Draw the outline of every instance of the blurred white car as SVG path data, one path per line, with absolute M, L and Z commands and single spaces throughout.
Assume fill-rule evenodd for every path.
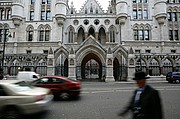
M 48 105 L 49 105 L 53 98 L 53 96 L 50 90 L 45 88 L 35 87 L 28 85 L 26 82 L 18 80 L 0 80 L 0 119 L 2 118 L 9 119 L 16 119 L 20 117 L 25 114 L 30 114 L 39 112 L 47 109 Z

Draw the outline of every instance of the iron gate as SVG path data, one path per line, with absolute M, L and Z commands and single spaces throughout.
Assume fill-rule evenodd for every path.
M 117 66 L 114 66 L 114 72 L 113 70 L 114 74 L 114 77 L 115 81 L 122 81 L 127 80 L 128 73 L 127 66 L 125 65 L 121 65 Z

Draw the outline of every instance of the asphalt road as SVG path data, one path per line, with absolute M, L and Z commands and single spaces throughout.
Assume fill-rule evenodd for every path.
M 119 111 L 123 109 L 123 107 L 127 104 L 129 100 L 132 95 L 133 90 L 137 87 L 136 86 L 133 82 L 129 83 L 115 83 L 93 82 L 82 82 L 82 92 L 80 98 L 76 100 L 58 101 L 53 101 L 52 103 L 46 112 L 39 114 L 31 116 L 27 116 L 30 118 L 39 119 L 120 119 L 117 115 Z M 150 86 L 151 85 L 155 88 L 160 91 L 161 98 L 163 106 L 164 115 L 165 119 L 180 119 L 180 109 L 179 111 L 180 103 L 180 84 L 170 84 L 166 82 L 149 82 Z M 131 114 L 129 114 L 126 118 L 126 119 L 130 119 Z

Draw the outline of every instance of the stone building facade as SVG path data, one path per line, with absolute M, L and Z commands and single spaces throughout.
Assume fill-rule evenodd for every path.
M 5 60 L 0 63 L 4 70 L 4 75 L 15 76 L 19 70 L 29 70 L 34 71 L 42 75 L 61 75 L 80 80 L 85 80 L 87 79 L 105 81 L 118 81 L 127 80 L 133 77 L 134 72 L 138 70 L 143 70 L 150 76 L 154 76 L 158 77 L 166 75 L 169 71 L 180 71 L 180 0 L 111 0 L 109 3 L 108 10 L 104 11 L 99 3 L 95 0 L 87 0 L 79 11 L 75 10 L 73 3 L 68 4 L 68 0 L 0 0 L 0 45 L 1 59 Z M 4 50 L 4 58 L 3 57 L 3 52 Z

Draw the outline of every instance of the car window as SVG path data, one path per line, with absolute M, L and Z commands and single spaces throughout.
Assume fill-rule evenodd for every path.
M 42 78 L 40 79 L 39 79 L 33 82 L 32 84 L 44 84 L 48 83 L 48 80 L 50 79 L 46 78 Z
M 33 78 L 39 78 L 35 75 L 33 75 Z
M 62 79 L 56 78 L 52 78 L 53 85 L 54 84 L 60 84 L 64 83 L 64 80 Z
M 3 87 L 0 85 L 0 96 L 8 96 L 8 95 Z
M 78 82 L 76 79 L 66 78 L 64 78 L 71 81 Z
M 16 85 L 25 86 L 31 86 L 29 84 L 24 81 L 20 81 L 20 82 L 15 83 Z

